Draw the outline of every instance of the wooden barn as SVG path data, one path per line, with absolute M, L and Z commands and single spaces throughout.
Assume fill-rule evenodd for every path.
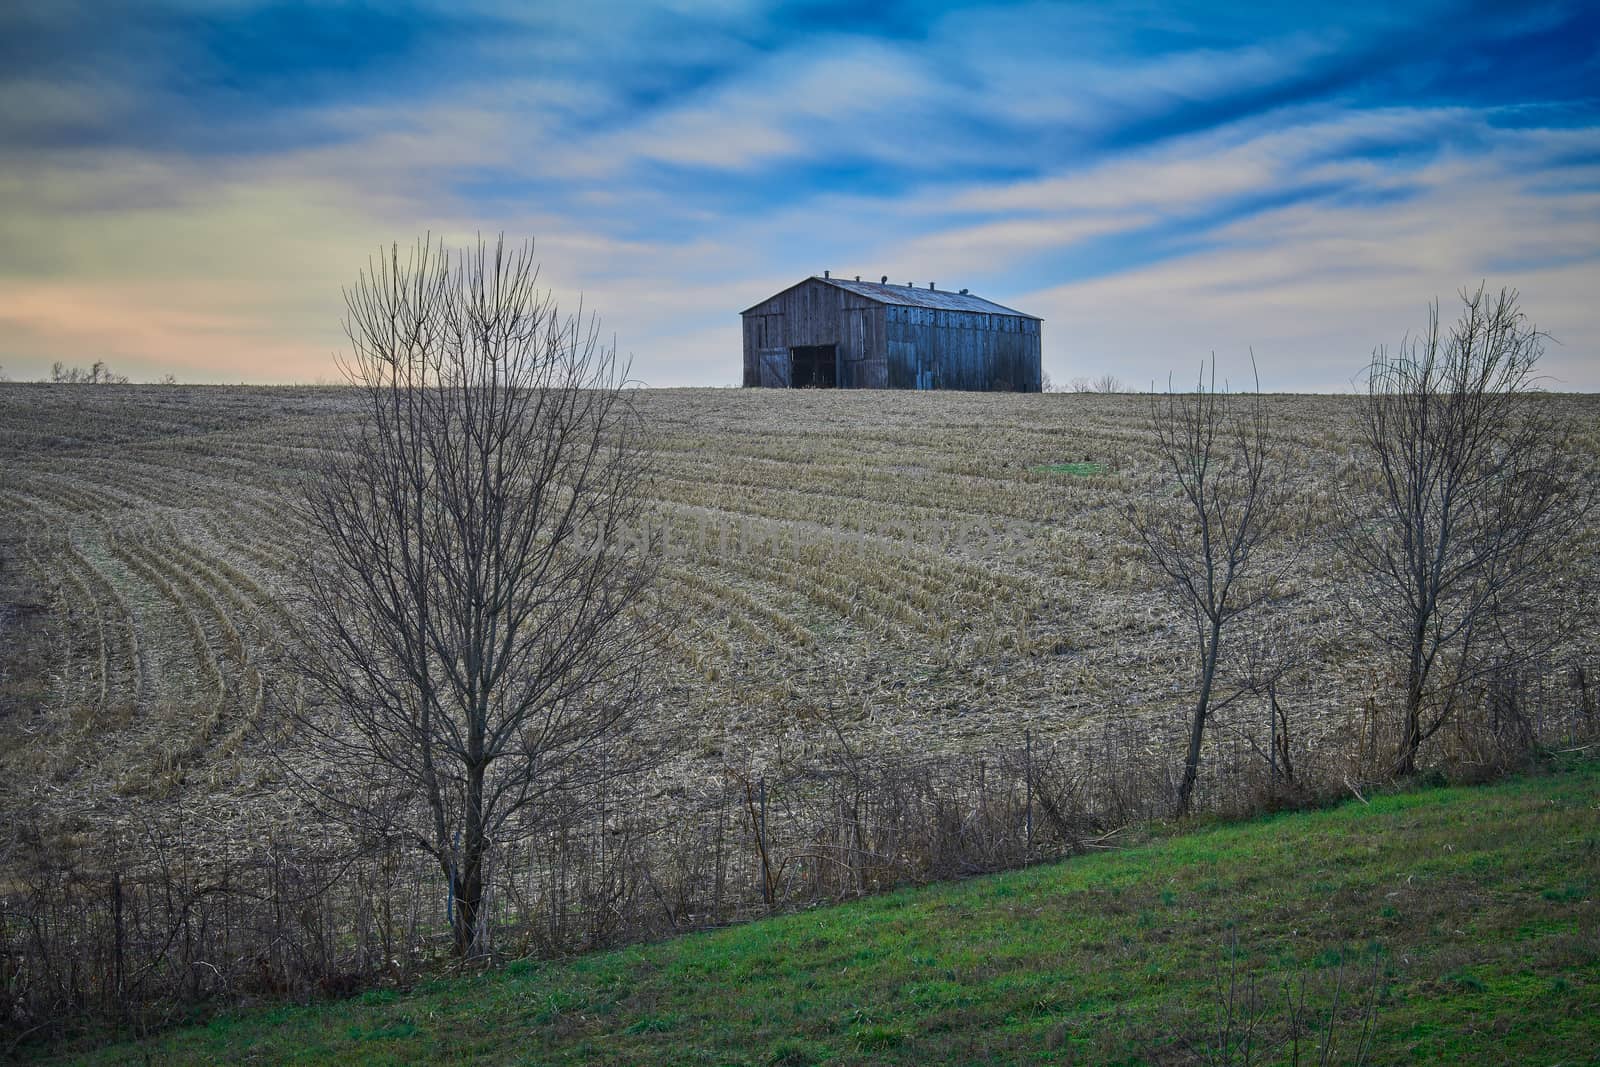
M 743 384 L 748 387 L 811 387 L 925 389 L 1038 392 L 1041 388 L 1041 319 L 969 294 L 914 286 L 835 279 L 827 275 L 808 278 L 743 312 Z

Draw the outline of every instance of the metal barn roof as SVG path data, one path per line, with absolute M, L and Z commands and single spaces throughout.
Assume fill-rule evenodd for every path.
M 825 278 L 820 280 L 882 303 L 948 310 L 1007 315 L 1032 319 L 1036 317 L 973 295 L 911 286 L 862 282 L 833 278 Z
M 837 287 L 878 302 L 887 304 L 1010 316 L 1042 321 L 1038 317 L 1001 305 L 974 295 L 903 285 L 872 283 L 829 277 L 813 276 L 812 280 Z

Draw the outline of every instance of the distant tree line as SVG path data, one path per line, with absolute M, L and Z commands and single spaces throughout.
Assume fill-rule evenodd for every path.
M 58 384 L 108 384 L 112 385 L 127 384 L 129 380 L 127 376 L 112 371 L 104 361 L 96 361 L 87 369 L 77 366 L 67 366 L 61 361 L 57 361 L 52 364 L 50 382 Z
M 1125 388 L 1121 379 L 1115 375 L 1107 373 L 1094 378 L 1080 376 L 1072 378 L 1065 387 L 1058 386 L 1046 371 L 1041 378 L 1041 392 L 1050 392 L 1069 391 L 1075 393 L 1094 393 L 1113 394 L 1123 392 Z
M 97 360 L 88 367 L 69 365 L 62 361 L 53 361 L 48 377 L 40 380 L 53 384 L 109 385 L 123 385 L 131 383 L 129 376 L 113 371 L 105 361 Z M 157 384 L 170 385 L 177 384 L 176 376 L 170 372 L 157 379 Z M 10 381 L 4 372 L 4 368 L 0 366 L 0 382 Z

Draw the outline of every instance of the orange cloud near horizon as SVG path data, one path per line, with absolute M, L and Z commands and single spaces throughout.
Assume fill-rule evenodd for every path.
M 251 286 L 242 282 L 159 282 L 76 280 L 27 281 L 12 279 L 0 281 L 0 347 L 9 355 L 7 373 L 13 377 L 42 377 L 54 361 L 83 366 L 100 359 L 137 380 L 171 373 L 186 381 L 308 382 L 336 375 L 331 354 L 341 341 L 336 318 L 330 316 L 326 331 L 272 316 L 271 310 L 252 301 Z M 319 347 L 309 338 L 325 332 L 329 347 Z

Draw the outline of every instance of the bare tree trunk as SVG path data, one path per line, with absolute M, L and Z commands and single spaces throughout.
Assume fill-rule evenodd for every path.
M 1193 791 L 1197 777 L 1204 735 L 1215 677 L 1221 633 L 1221 626 L 1219 621 L 1212 624 L 1205 653 L 1198 697 L 1191 719 L 1188 745 L 1183 776 L 1179 790 L 1176 813 L 1182 817 L 1190 812 Z
M 1394 769 L 1396 776 L 1405 777 L 1415 774 L 1417 757 L 1424 739 L 1422 728 L 1422 708 L 1425 694 L 1422 671 L 1414 669 L 1408 682 L 1399 750 Z
M 1290 754 L 1288 717 L 1286 711 L 1281 707 L 1277 698 L 1277 682 L 1275 678 L 1266 683 L 1270 711 L 1273 717 L 1273 758 L 1274 780 L 1280 775 L 1289 783 L 1294 783 L 1295 773 Z
M 483 862 L 485 847 L 482 816 L 484 772 L 481 764 L 468 768 L 467 785 L 459 865 L 456 872 L 456 903 L 453 928 L 456 953 L 464 957 L 471 954 L 478 934 L 483 893 Z

